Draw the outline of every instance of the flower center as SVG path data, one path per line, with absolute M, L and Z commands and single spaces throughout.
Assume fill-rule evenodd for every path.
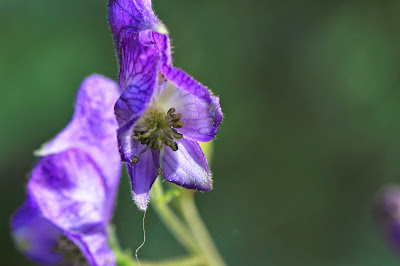
M 63 260 L 60 265 L 88 266 L 90 265 L 81 251 L 71 240 L 64 235 L 57 239 L 57 243 L 53 249 L 53 251 L 57 253 L 61 253 L 64 255 Z
M 174 151 L 178 151 L 178 146 L 175 140 L 183 138 L 183 135 L 177 132 L 175 128 L 182 128 L 185 124 L 180 120 L 183 114 L 179 113 L 175 114 L 175 108 L 170 108 L 166 114 L 161 112 L 158 108 L 151 108 L 140 118 L 134 127 L 132 138 L 139 140 L 142 145 L 146 145 L 146 148 L 142 150 L 139 154 L 134 156 L 130 161 L 135 164 L 139 162 L 139 156 L 150 149 L 159 150 L 163 151 L 164 145 L 168 146 Z M 162 174 L 161 165 L 159 169 L 159 174 Z M 159 157 L 162 158 L 162 152 Z

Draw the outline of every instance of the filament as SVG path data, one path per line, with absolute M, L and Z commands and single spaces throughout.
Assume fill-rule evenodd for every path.
M 146 237 L 145 224 L 145 220 L 146 212 L 145 210 L 143 217 L 142 223 L 143 235 L 143 241 L 141 245 L 136 249 L 135 254 L 135 258 L 139 266 L 140 266 L 140 262 L 138 256 L 138 252 L 144 245 L 146 241 Z

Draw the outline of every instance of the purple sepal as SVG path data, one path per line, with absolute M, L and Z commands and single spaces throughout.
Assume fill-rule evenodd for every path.
M 58 153 L 71 148 L 78 148 L 83 150 L 90 154 L 91 158 L 100 166 L 104 174 L 107 187 L 107 192 L 109 200 L 107 208 L 107 214 L 108 220 L 111 219 L 121 171 L 120 156 L 118 150 L 117 133 L 118 125 L 114 115 L 113 109 L 115 102 L 119 96 L 118 85 L 112 80 L 97 74 L 93 74 L 84 80 L 77 94 L 77 99 L 75 105 L 75 112 L 70 122 L 65 129 L 58 134 L 55 138 L 43 145 L 40 149 L 35 152 L 35 155 L 44 156 Z
M 88 154 L 81 150 L 72 148 L 57 154 L 49 155 L 41 159 L 33 171 L 28 183 L 26 203 L 17 211 L 12 220 L 13 237 L 20 248 L 27 256 L 38 262 L 48 260 L 41 256 L 49 256 L 53 263 L 56 259 L 63 259 L 53 251 L 58 237 L 66 236 L 78 246 L 91 265 L 115 265 L 115 258 L 107 242 L 107 224 L 105 207 L 107 204 L 105 179 L 98 167 Z
M 133 197 L 134 200 L 139 209 L 145 211 L 147 207 L 150 189 L 154 182 L 157 177 L 157 169 L 155 165 L 152 152 L 149 151 L 142 154 L 138 163 L 136 164 L 128 163 L 126 164 L 132 187 Z M 135 155 L 140 151 L 147 147 L 143 145 L 138 142 L 139 141 L 134 141 L 134 147 L 133 151 Z

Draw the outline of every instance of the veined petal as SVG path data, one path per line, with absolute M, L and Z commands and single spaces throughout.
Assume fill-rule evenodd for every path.
M 142 154 L 138 163 L 136 164 L 127 163 L 127 168 L 131 183 L 132 187 L 133 194 L 133 198 L 138 208 L 144 211 L 148 208 L 147 207 L 150 190 L 154 182 L 157 177 L 157 170 L 156 166 L 154 162 L 153 154 L 150 150 Z M 133 149 L 134 154 L 140 154 L 138 153 L 147 147 L 135 140 L 134 151 Z
M 165 148 L 164 156 L 162 161 L 163 175 L 166 180 L 186 188 L 207 191 L 212 189 L 212 183 L 211 174 L 208 167 L 207 162 L 199 145 L 193 141 L 183 139 L 178 141 L 178 151 L 173 151 L 169 148 Z M 155 162 L 158 160 L 158 156 L 154 156 Z M 153 155 L 158 153 L 153 152 Z
M 109 220 L 111 219 L 114 201 L 119 181 L 121 169 L 120 156 L 118 150 L 118 146 L 116 133 L 118 125 L 114 115 L 113 108 L 115 102 L 119 96 L 118 85 L 113 81 L 101 75 L 94 74 L 84 80 L 78 92 L 75 110 L 73 117 L 69 125 L 52 140 L 42 146 L 35 154 L 39 156 L 44 156 L 61 152 L 71 148 L 78 148 L 87 152 L 101 169 L 106 178 L 108 199 L 107 207 Z
M 16 211 L 11 220 L 12 237 L 17 248 L 29 258 L 38 263 L 48 265 L 53 265 L 59 263 L 63 258 L 62 254 L 53 252 L 53 249 L 56 244 L 57 238 L 61 236 L 62 232 L 44 218 L 41 215 L 37 207 L 32 200 L 28 198 L 26 202 Z
M 120 86 L 123 91 L 114 108 L 116 117 L 120 127 L 124 130 L 128 130 L 142 114 L 149 102 L 154 90 L 157 85 L 158 69 L 159 56 L 154 50 L 139 43 L 134 35 L 131 35 L 123 40 L 121 51 L 122 56 L 119 80 Z
M 138 34 L 139 31 L 156 27 L 160 23 L 154 13 L 152 9 L 152 5 L 151 0 L 109 0 L 109 21 L 117 49 L 118 51 L 120 46 L 120 41 L 126 36 L 130 34 Z

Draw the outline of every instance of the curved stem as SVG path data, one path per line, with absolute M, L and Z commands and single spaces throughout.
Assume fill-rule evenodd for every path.
M 221 266 L 226 265 L 219 253 L 205 225 L 200 216 L 194 200 L 194 191 L 185 190 L 179 198 L 182 214 L 195 238 L 197 242 L 209 265 L 216 266 Z
M 198 254 L 199 250 L 198 246 L 191 232 L 187 227 L 176 215 L 169 207 L 165 201 L 159 200 L 163 195 L 163 191 L 161 182 L 159 176 L 154 183 L 151 192 L 151 196 L 152 204 L 157 214 L 162 221 L 170 231 L 175 237 L 180 244 L 193 254 Z

